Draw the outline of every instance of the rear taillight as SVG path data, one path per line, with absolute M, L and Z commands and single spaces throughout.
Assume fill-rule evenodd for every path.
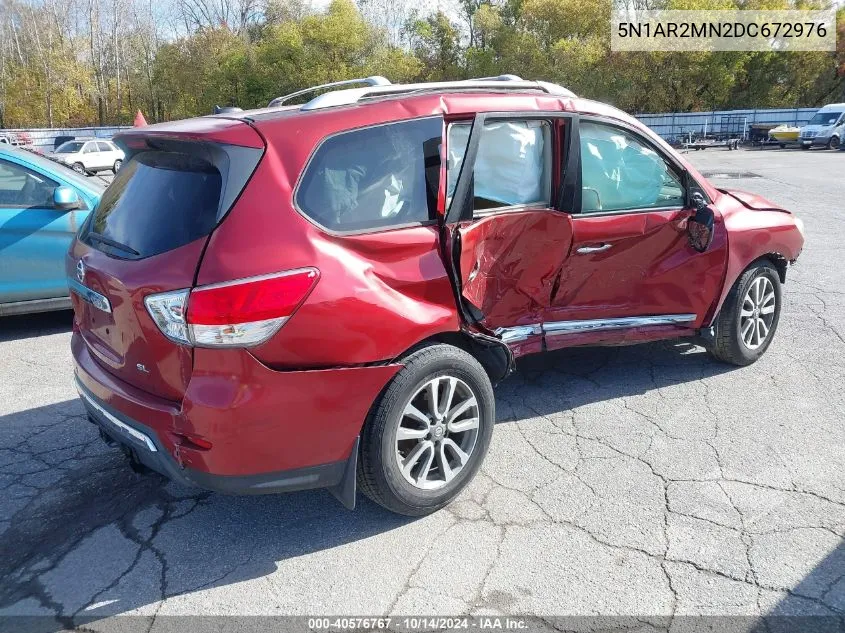
M 164 335 L 177 343 L 205 347 L 246 347 L 263 343 L 276 333 L 307 297 L 317 283 L 319 272 L 313 267 L 199 287 L 192 290 L 182 290 L 146 296 L 145 301 L 148 312 Z
M 156 324 L 165 336 L 177 343 L 191 345 L 185 314 L 185 309 L 189 293 L 188 289 L 146 296 L 144 300 L 147 309 Z

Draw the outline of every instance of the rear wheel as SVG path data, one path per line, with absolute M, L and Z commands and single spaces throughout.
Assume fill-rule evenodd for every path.
M 711 352 L 715 357 L 725 362 L 741 366 L 749 365 L 763 355 L 773 339 L 778 324 L 781 307 L 781 285 L 778 273 L 774 266 L 768 261 L 761 261 L 749 267 L 736 282 L 727 297 L 715 324 L 715 340 Z
M 438 510 L 454 499 L 476 474 L 487 451 L 494 426 L 495 410 L 492 386 L 485 371 L 475 358 L 457 347 L 438 344 L 424 347 L 410 354 L 369 415 L 362 434 L 358 479 L 362 491 L 375 502 L 394 512 L 411 516 L 421 516 Z
M 120 169 L 122 165 L 123 160 L 117 159 L 114 163 L 112 170 L 114 174 L 118 174 L 117 173 Z

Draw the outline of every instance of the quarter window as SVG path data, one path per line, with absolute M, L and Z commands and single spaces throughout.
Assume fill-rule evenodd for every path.
M 473 172 L 473 210 L 476 214 L 512 206 L 537 205 L 548 206 L 550 199 L 551 171 L 551 129 L 548 121 L 520 120 L 486 121 L 480 139 Z M 448 162 L 447 167 L 447 202 L 450 203 L 460 174 L 472 125 L 468 123 L 453 123 L 449 128 L 447 143 Z
M 679 207 L 684 205 L 685 198 L 680 179 L 657 152 L 630 133 L 612 126 L 583 121 L 580 125 L 580 135 L 582 174 L 582 212 L 622 211 L 666 207 Z
M 55 188 L 59 186 L 56 182 L 41 175 L 14 163 L 0 160 L 0 207 L 33 208 L 53 208 L 52 196 Z
M 329 138 L 321 144 L 304 172 L 296 197 L 296 203 L 303 213 L 320 225 L 334 231 L 362 231 L 436 220 L 440 170 L 440 150 L 442 135 L 442 118 L 430 117 L 353 130 Z

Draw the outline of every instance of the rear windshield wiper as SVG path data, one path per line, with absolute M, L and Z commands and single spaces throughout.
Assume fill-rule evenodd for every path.
M 121 243 L 95 232 L 89 232 L 86 237 L 93 240 L 107 245 L 119 250 L 130 253 L 135 256 L 140 256 L 141 253 L 127 245 Z

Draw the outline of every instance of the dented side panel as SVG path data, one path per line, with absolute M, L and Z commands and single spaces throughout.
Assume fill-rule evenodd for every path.
M 265 366 L 246 350 L 217 350 L 197 349 L 194 373 L 177 423 L 179 433 L 210 442 L 213 448 L 206 450 L 181 443 L 176 458 L 184 467 L 224 475 L 244 475 L 288 470 L 347 460 L 368 413 L 379 393 L 402 366 L 396 364 L 368 367 L 354 367 L 307 371 L 274 371 Z
M 678 209 L 594 217 L 585 216 L 574 219 L 574 236 L 572 252 L 563 271 L 559 287 L 552 301 L 552 306 L 544 320 L 548 322 L 691 313 L 697 315 L 693 327 L 700 325 L 720 290 L 727 256 L 727 234 L 721 218 L 717 216 L 713 244 L 705 253 L 699 253 L 689 246 L 686 225 L 692 211 Z M 597 342 L 597 336 L 577 334 L 548 340 L 550 347 Z
M 569 250 L 572 238 L 572 220 L 568 214 L 543 209 L 501 213 L 483 218 L 460 228 L 460 271 L 463 297 L 483 314 L 481 322 L 489 329 L 541 322 L 544 310 L 548 307 L 558 274 Z
M 718 299 L 709 311 L 706 325 L 711 325 L 732 287 L 744 270 L 754 261 L 764 256 L 775 255 L 789 261 L 797 259 L 803 247 L 804 241 L 792 215 L 762 197 L 741 192 L 732 191 L 727 193 L 721 193 L 715 203 L 720 212 L 730 238 L 729 250 L 726 264 L 724 280 Z

